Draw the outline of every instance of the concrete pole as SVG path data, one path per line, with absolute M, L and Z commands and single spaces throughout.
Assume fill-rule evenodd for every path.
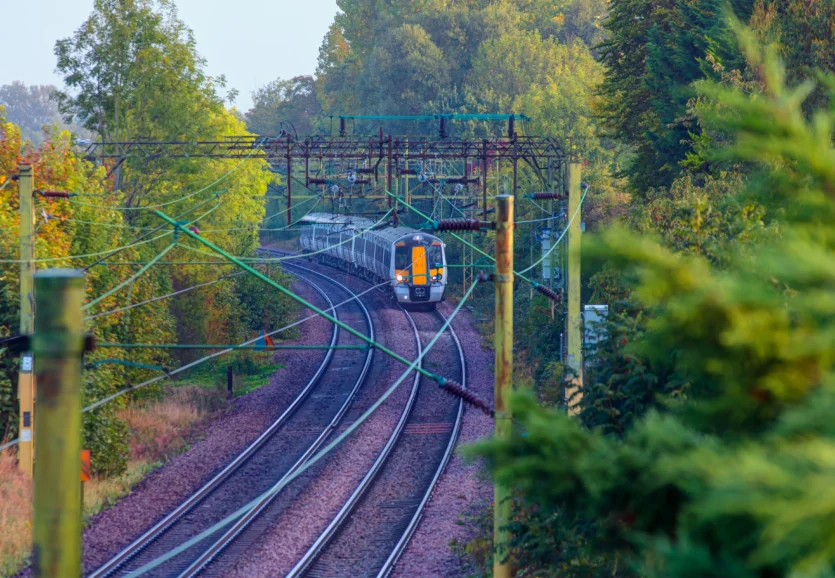
M 37 325 L 33 340 L 35 370 L 40 387 L 39 410 L 39 457 L 34 486 L 34 543 L 32 558 L 33 573 L 36 578 L 73 578 L 81 575 L 81 499 L 79 482 L 81 473 L 80 453 L 81 447 L 81 366 L 84 341 L 82 307 L 85 293 L 83 272 L 77 270 L 49 269 L 35 274 L 36 297 L 38 312 Z
M 510 195 L 496 196 L 497 210 L 496 241 L 495 312 L 495 434 L 498 439 L 505 439 L 510 436 L 512 423 L 507 401 L 512 389 L 513 351 L 513 311 L 514 197 Z M 493 572 L 494 578 L 510 578 L 512 570 L 509 561 L 505 561 L 508 555 L 509 534 L 506 528 L 511 518 L 511 503 L 509 489 L 497 484 L 494 488 L 494 544 L 495 550 Z
M 572 162 L 569 167 L 569 185 L 568 189 L 569 197 L 568 216 L 569 220 L 577 213 L 569 228 L 568 235 L 567 302 L 568 306 L 566 327 L 568 351 L 567 364 L 571 372 L 568 377 L 569 382 L 566 387 L 566 398 L 569 402 L 569 414 L 576 414 L 579 410 L 580 397 L 576 396 L 571 399 L 583 383 L 582 339 L 581 326 L 581 263 L 582 211 L 578 210 L 582 196 L 581 173 L 581 163 Z
M 21 164 L 19 168 L 19 209 L 20 213 L 19 226 L 20 254 L 20 335 L 31 335 L 34 331 L 35 316 L 33 279 L 34 265 L 34 168 L 28 164 Z M 33 358 L 30 350 L 22 354 L 18 385 L 19 409 L 19 469 L 31 477 L 33 473 L 35 442 L 34 433 L 34 418 L 35 388 L 33 368 Z

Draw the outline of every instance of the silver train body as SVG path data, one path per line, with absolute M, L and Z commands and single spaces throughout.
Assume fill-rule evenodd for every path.
M 306 216 L 302 223 L 300 241 L 302 249 L 307 253 L 316 252 L 320 262 L 342 269 L 376 284 L 387 282 L 398 303 L 433 308 L 435 304 L 443 300 L 448 275 L 444 243 L 437 237 L 411 228 L 386 226 L 374 228 L 375 222 L 364 218 L 334 215 L 325 213 L 313 213 Z

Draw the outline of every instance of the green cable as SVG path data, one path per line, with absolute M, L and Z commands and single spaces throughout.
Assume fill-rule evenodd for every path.
M 172 370 L 169 375 L 156 377 L 135 385 L 130 386 L 105 397 L 89 405 L 82 410 L 82 413 L 86 413 L 96 409 L 123 395 L 147 386 L 192 368 L 205 362 L 230 352 L 232 350 L 223 350 L 210 354 Z M 306 322 L 318 316 L 315 313 L 279 329 L 267 333 L 267 336 L 273 336 Z M 334 310 L 362 296 L 383 286 L 385 284 L 380 284 L 371 287 L 360 293 L 336 305 L 328 309 Z M 261 337 L 257 337 L 246 341 L 239 345 L 246 345 L 256 343 Z M 14 440 L 4 445 L 0 445 L 0 451 L 6 448 L 16 444 L 18 440 Z M 247 271 L 240 271 L 241 275 Z
M 452 322 L 471 295 L 478 283 L 472 285 L 439 331 L 430 341 L 420 354 L 408 367 L 387 391 L 370 407 L 329 444 L 309 459 L 296 471 L 261 495 L 228 516 L 211 527 L 129 574 L 125 578 L 133 578 L 141 576 L 180 554 L 245 515 L 266 498 L 276 494 L 329 453 L 361 425 L 392 395 L 413 370 L 422 370 L 418 366 L 426 355 L 430 352 L 438 340 L 448 329 Z M 433 377 L 440 384 L 443 378 Z
M 187 229 L 180 229 L 182 233 L 196 240 L 218 254 L 235 263 L 241 268 L 270 285 L 303 306 L 313 311 L 324 318 L 373 347 L 406 365 L 411 364 L 408 360 L 391 350 L 378 343 L 317 307 L 248 265 L 238 258 L 233 256 L 200 236 Z M 178 228 L 180 228 L 177 222 L 160 211 L 156 209 L 154 212 L 157 216 Z M 426 377 L 434 379 L 434 374 L 420 368 L 419 372 Z
M 112 254 L 131 247 L 144 245 L 168 236 L 172 234 L 172 231 L 168 231 L 160 235 L 143 241 L 130 243 L 126 245 L 110 249 L 96 253 L 49 258 L 33 259 L 31 263 L 43 263 L 82 259 Z M 220 207 L 218 205 L 201 215 L 192 222 L 196 222 L 203 218 Z M 0 263 L 18 264 L 30 261 L 16 260 L 0 260 Z M 212 200 L 209 199 L 200 203 L 191 209 L 181 214 L 183 216 Z M 162 228 L 157 226 L 156 231 Z
M 276 350 L 323 350 L 327 349 L 346 350 L 365 350 L 369 349 L 369 345 L 343 345 L 339 346 L 321 345 L 245 345 L 223 344 L 155 344 L 97 343 L 95 347 L 130 349 L 165 349 L 184 350 L 217 349 L 246 350 L 263 350 L 267 351 Z
M 101 365 L 108 364 L 115 364 L 134 368 L 152 370 L 160 371 L 168 373 L 167 369 L 161 366 L 135 362 L 121 359 L 107 358 L 90 363 L 85 366 L 85 369 L 94 369 Z
M 128 284 L 133 282 L 142 275 L 171 250 L 177 246 L 177 242 L 175 242 L 170 244 L 170 245 L 144 266 L 134 275 L 99 297 L 88 303 L 82 307 L 83 311 L 88 309 L 95 305 L 101 301 L 117 292 Z
M 194 192 L 174 200 L 148 206 L 140 207 L 109 207 L 75 201 L 68 199 L 68 202 L 78 205 L 110 210 L 122 211 L 155 209 L 159 207 L 167 206 L 172 204 L 177 203 L 195 196 L 214 186 L 226 178 L 234 172 L 238 170 L 242 164 L 250 158 L 255 151 L 255 148 L 251 153 L 242 159 L 238 164 L 212 183 Z

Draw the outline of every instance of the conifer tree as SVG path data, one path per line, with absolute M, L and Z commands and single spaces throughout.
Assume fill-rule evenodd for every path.
M 829 577 L 835 572 L 835 510 L 832 506 L 835 483 L 835 361 L 835 297 L 835 231 L 835 107 L 817 109 L 808 120 L 802 106 L 815 87 L 810 81 L 787 89 L 785 71 L 772 50 L 757 50 L 749 30 L 740 34 L 751 69 L 760 71 L 764 93 L 752 96 L 733 86 L 701 81 L 697 91 L 719 105 L 703 112 L 734 138 L 732 144 L 715 154 L 758 168 L 736 195 L 737 203 L 756 203 L 765 210 L 761 232 L 746 242 L 729 241 L 725 264 L 717 265 L 698 253 L 679 254 L 649 238 L 618 230 L 605 233 L 595 249 L 634 283 L 634 297 L 650 317 L 630 350 L 650 361 L 666 364 L 688 383 L 688 400 L 668 400 L 663 410 L 652 409 L 618 438 L 589 430 L 560 411 L 541 409 L 529 395 L 517 394 L 512 406 L 520 426 L 510 440 L 482 442 L 474 451 L 485 458 L 497 479 L 516 488 L 521 502 L 536 510 L 541 518 L 557 516 L 576 533 L 592 524 L 600 528 L 581 552 L 623 560 L 629 569 L 607 567 L 606 575 L 626 575 L 633 570 L 642 577 Z M 835 95 L 835 78 L 826 76 L 822 86 Z M 564 553 L 554 552 L 555 566 Z

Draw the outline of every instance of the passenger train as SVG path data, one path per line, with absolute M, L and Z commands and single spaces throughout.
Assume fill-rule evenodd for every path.
M 300 243 L 305 252 L 316 252 L 320 262 L 342 269 L 376 284 L 388 282 L 393 295 L 400 304 L 410 308 L 434 309 L 436 304 L 443 300 L 447 279 L 447 269 L 444 243 L 437 237 L 408 227 L 387 225 L 375 227 L 375 222 L 365 218 L 318 213 L 311 213 L 302 220 Z

